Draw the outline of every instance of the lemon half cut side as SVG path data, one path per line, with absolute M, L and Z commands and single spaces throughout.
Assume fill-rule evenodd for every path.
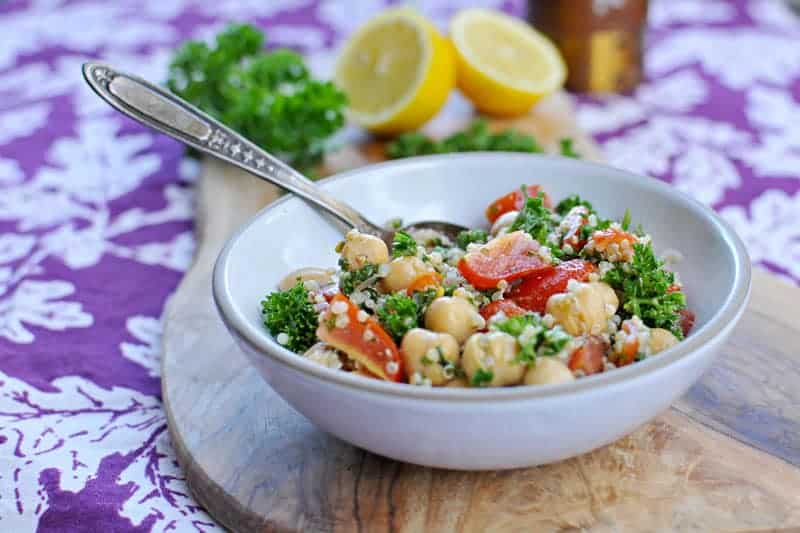
M 350 117 L 354 122 L 375 133 L 384 134 L 395 134 L 417 129 L 441 109 L 455 85 L 456 67 L 452 49 L 447 41 L 430 22 L 412 8 L 402 7 L 387 10 L 364 25 L 348 40 L 339 56 L 335 70 L 335 81 L 349 97 Z
M 520 19 L 489 9 L 474 8 L 460 11 L 450 22 L 450 31 L 456 56 L 459 89 L 479 110 L 492 115 L 509 116 L 524 114 L 541 98 L 561 88 L 566 78 L 567 70 L 559 51 L 549 39 Z

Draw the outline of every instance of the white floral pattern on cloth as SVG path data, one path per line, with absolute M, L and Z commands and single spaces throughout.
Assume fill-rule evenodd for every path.
M 190 498 L 169 442 L 160 401 L 158 375 L 162 308 L 193 254 L 191 180 L 198 169 L 177 144 L 124 120 L 85 88 L 77 69 L 87 57 L 100 58 L 151 79 L 162 79 L 172 48 L 184 38 L 208 38 L 229 20 L 248 20 L 266 28 L 271 42 L 300 49 L 320 71 L 330 70 L 335 46 L 353 28 L 393 1 L 355 0 L 345 9 L 339 0 L 206 1 L 121 0 L 117 2 L 49 0 L 11 1 L 0 5 L 0 531 L 212 531 L 220 529 Z M 648 81 L 630 96 L 580 98 L 580 121 L 604 146 L 611 163 L 661 178 L 719 210 L 743 237 L 754 260 L 789 280 L 800 281 L 800 59 L 795 44 L 800 38 L 800 24 L 781 2 L 773 0 L 653 0 L 647 58 Z M 474 0 L 414 2 L 441 26 L 459 8 Z M 521 12 L 525 1 L 482 0 L 477 4 Z

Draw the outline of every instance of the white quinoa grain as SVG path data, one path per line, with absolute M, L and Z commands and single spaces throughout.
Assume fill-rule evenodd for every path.
M 289 336 L 285 333 L 282 332 L 277 335 L 276 340 L 280 345 L 284 346 L 288 344 L 290 339 L 289 340 Z
M 334 322 L 336 328 L 346 328 L 349 324 L 349 317 L 345 314 L 341 314 L 336 317 L 335 322 L 335 324 Z
M 365 342 L 369 342 L 375 339 L 375 335 L 372 330 L 368 327 L 369 328 L 366 328 L 362 336 L 362 337 Z
M 364 310 L 359 310 L 356 316 L 357 320 L 361 323 L 365 323 L 367 320 L 369 316 Z
M 330 308 L 332 313 L 336 315 L 340 315 L 347 312 L 348 308 L 347 303 L 341 300 L 338 300 L 332 304 Z

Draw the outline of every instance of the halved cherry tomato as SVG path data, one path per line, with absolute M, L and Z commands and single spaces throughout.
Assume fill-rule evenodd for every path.
M 459 262 L 458 268 L 462 275 L 475 287 L 481 290 L 494 289 L 501 280 L 512 281 L 535 273 L 553 269 L 552 265 L 543 261 L 538 254 L 539 243 L 526 233 L 521 231 L 517 231 L 500 236 L 475 250 L 467 253 Z
M 627 241 L 631 246 L 638 242 L 638 238 L 634 235 L 628 232 L 618 229 L 608 228 L 607 229 L 595 231 L 592 235 L 592 239 L 594 244 L 594 249 L 600 252 L 604 251 L 612 244 L 621 245 L 622 241 Z
M 481 308 L 479 312 L 484 319 L 488 321 L 493 316 L 499 312 L 503 312 L 508 317 L 526 314 L 527 310 L 514 303 L 512 300 L 505 299 L 492 302 Z
M 684 336 L 687 336 L 691 330 L 695 322 L 696 317 L 694 312 L 693 312 L 685 308 L 679 311 L 680 316 L 679 323 Z
M 621 330 L 627 334 L 623 344 L 621 353 L 616 352 L 611 354 L 610 358 L 617 367 L 625 366 L 634 362 L 639 351 L 640 346 L 639 339 L 639 328 L 630 320 L 624 320 L 621 326 Z
M 540 273 L 533 274 L 523 279 L 521 283 L 510 291 L 509 296 L 516 304 L 527 310 L 541 313 L 545 311 L 548 299 L 554 294 L 566 292 L 569 280 L 574 279 L 581 282 L 586 281 L 591 273 L 597 271 L 597 267 L 593 263 L 580 259 L 574 259 L 556 265 L 553 270 Z
M 608 348 L 607 344 L 601 337 L 592 335 L 587 338 L 582 346 L 576 349 L 571 355 L 567 366 L 574 371 L 579 370 L 583 371 L 586 375 L 597 373 L 603 370 L 604 366 L 603 358 Z
M 407 293 L 410 297 L 415 292 L 419 292 L 440 285 L 443 276 L 436 272 L 429 272 L 420 275 L 414 279 L 407 289 Z
M 497 199 L 489 205 L 485 212 L 486 216 L 490 223 L 494 223 L 495 220 L 507 212 L 521 210 L 525 202 L 525 198 L 521 190 L 516 190 Z M 541 191 L 541 185 L 529 185 L 526 189 L 529 197 L 536 197 Z M 546 193 L 544 193 L 543 203 L 545 207 L 550 208 L 552 204 Z
M 403 364 L 397 346 L 389 335 L 374 318 L 370 316 L 363 322 L 358 320 L 359 308 L 348 298 L 341 293 L 333 297 L 330 307 L 325 311 L 316 333 L 319 339 L 344 352 L 352 359 L 357 361 L 371 373 L 385 380 L 397 382 L 404 379 L 404 373 Z M 347 310 L 339 315 L 334 314 L 332 308 L 340 302 L 346 304 Z M 347 324 L 342 327 L 337 327 L 335 323 L 337 316 L 347 316 Z M 367 329 L 371 332 L 366 334 Z

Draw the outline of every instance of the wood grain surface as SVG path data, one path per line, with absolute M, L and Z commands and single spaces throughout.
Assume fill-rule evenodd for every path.
M 198 187 L 197 258 L 167 307 L 162 368 L 163 397 L 173 443 L 193 494 L 220 523 L 233 531 L 616 531 L 800 531 L 800 389 L 796 385 L 799 367 L 800 323 L 795 312 L 800 290 L 763 273 L 756 273 L 750 307 L 715 365 L 673 408 L 629 436 L 589 454 L 553 465 L 511 471 L 475 473 L 435 470 L 391 461 L 355 448 L 322 433 L 280 399 L 248 364 L 219 320 L 211 298 L 210 283 L 212 264 L 227 235 L 277 194 L 273 188 L 221 164 L 207 162 Z M 534 115 L 514 125 L 536 134 L 552 147 L 560 136 L 577 134 L 568 100 L 561 94 L 537 108 Z M 370 144 L 358 150 L 346 149 L 329 160 L 330 170 L 349 168 L 383 157 L 380 144 Z M 598 157 L 590 142 L 582 138 L 578 148 L 588 157 Z M 439 123 L 458 127 L 459 119 Z

